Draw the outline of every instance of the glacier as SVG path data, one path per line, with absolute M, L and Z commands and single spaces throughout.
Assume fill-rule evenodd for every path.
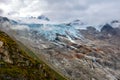
M 52 41 L 56 39 L 57 35 L 58 34 L 62 36 L 64 36 L 70 40 L 71 41 L 75 39 L 75 38 L 79 39 L 83 39 L 83 36 L 79 34 L 81 33 L 76 29 L 75 30 L 74 26 L 68 26 L 64 24 L 20 24 L 22 27 L 24 25 L 29 27 L 30 29 L 30 31 L 36 31 L 38 35 L 40 35 L 44 37 L 46 39 Z

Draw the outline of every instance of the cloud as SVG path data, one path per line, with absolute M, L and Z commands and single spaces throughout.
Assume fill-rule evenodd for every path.
M 54 0 L 46 0 L 46 3 L 47 1 L 49 7 L 45 9 L 47 10 L 45 11 L 49 11 L 46 13 L 44 13 L 45 15 L 50 16 L 51 19 L 55 20 L 64 21 L 62 22 L 67 21 L 71 20 L 69 21 L 71 21 L 75 19 L 80 19 L 86 22 L 94 24 L 94 23 L 98 24 L 97 23 L 107 22 L 106 21 L 114 19 L 119 19 L 120 7 L 119 2 L 120 4 L 120 0 L 115 0 L 117 1 L 111 0 L 68 0 L 70 1 L 66 0 L 58 0 L 60 1 L 56 0 L 58 1 Z
M 35 16 L 33 15 L 37 16 L 35 15 L 41 15 L 45 5 L 47 4 L 43 1 L 45 0 L 9 0 L 8 4 L 7 1 L 8 0 L 3 0 L 5 1 L 1 0 L 0 3 L 0 9 L 4 10 L 4 15 L 8 16 L 6 15 L 13 13 L 17 16 L 21 16 L 21 17 L 24 16 L 22 17 L 31 15 Z M 16 14 L 17 12 L 17 15 Z
M 27 26 L 23 25 L 15 25 L 17 26 L 12 26 L 11 29 L 16 30 L 29 30 L 31 29 Z
M 112 19 L 116 19 L 120 18 L 119 16 L 120 10 L 120 4 L 119 6 L 120 0 L 88 0 L 0 0 L 0 9 L 2 9 L 4 13 L 4 15 L 8 15 L 8 13 L 12 15 L 10 16 L 37 16 L 42 14 L 48 16 L 51 20 L 56 21 L 62 22 L 69 21 L 76 19 L 80 19 L 87 22 L 91 23 L 104 22 Z
M 4 12 L 2 11 L 4 10 L 0 9 L 0 15 Z
M 120 8 L 119 4 L 120 0 L 119 2 L 114 2 L 102 3 L 104 2 L 100 3 L 99 2 L 99 6 L 97 2 L 96 4 L 90 6 L 84 13 L 86 14 L 83 14 L 88 16 L 86 17 L 84 15 L 84 20 L 85 18 L 88 20 L 90 20 L 88 21 L 94 23 L 99 22 L 103 22 L 101 23 L 106 22 L 107 22 L 114 19 L 120 19 L 119 13 L 120 13 L 119 7 Z
M 2 3 L 6 4 L 10 2 L 10 0 L 0 0 L 0 3 Z

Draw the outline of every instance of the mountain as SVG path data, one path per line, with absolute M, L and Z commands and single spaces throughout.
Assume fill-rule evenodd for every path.
M 50 19 L 43 15 L 36 17 L 41 20 L 50 21 Z
M 13 24 L 12 25 L 11 20 L 7 22 L 9 23 L 4 22 L 0 23 L 0 29 L 5 32 L 10 36 L 15 38 L 15 39 L 23 44 L 35 54 L 38 58 L 39 59 L 43 61 L 49 66 L 57 72 L 63 75 L 69 79 L 78 80 L 119 80 L 120 78 L 120 58 L 119 60 L 120 54 L 120 41 L 120 37 L 117 35 L 112 33 L 112 31 L 117 30 L 118 33 L 120 29 L 114 28 L 109 24 L 102 25 L 100 30 L 97 30 L 97 28 L 93 26 L 88 26 L 85 24 L 75 24 L 69 25 L 68 23 L 62 24 L 55 24 L 35 23 L 28 23 L 26 22 L 22 23 L 18 22 L 17 24 Z M 81 29 L 81 27 L 83 27 L 86 29 Z M 74 21 L 79 23 L 79 19 L 78 21 Z
M 75 20 L 70 22 L 65 25 L 70 26 L 74 26 L 74 28 L 79 29 L 87 29 L 85 28 L 89 25 L 87 24 L 82 22 L 81 20 L 77 19 Z
M 120 21 L 118 20 L 114 20 L 109 23 L 115 28 L 120 28 Z
M 12 27 L 8 27 L 12 30 L 16 30 L 16 33 L 20 35 L 24 34 L 23 35 L 23 38 L 26 33 L 27 37 L 38 36 L 38 37 L 40 36 L 47 40 L 54 41 L 56 39 L 57 35 L 57 34 L 62 35 L 68 39 L 68 40 L 73 41 L 75 39 L 81 39 L 81 40 L 85 38 L 81 35 L 80 36 L 80 32 L 73 26 L 66 26 L 66 24 L 46 24 L 42 23 L 38 24 L 39 23 L 35 24 L 37 23 L 31 23 L 23 22 L 25 23 L 18 22 L 14 20 L 9 20 L 8 22 L 14 26 Z M 35 31 L 37 34 L 34 34 Z M 22 30 L 25 32 L 20 31 Z M 4 27 L 5 29 L 5 26 Z
M 42 23 L 46 24 L 49 23 L 50 19 L 43 15 L 36 17 L 32 16 L 24 17 L 19 17 L 11 18 L 13 17 L 9 18 L 14 22 L 12 23 L 25 24 L 44 24 Z
M 4 17 L 0 16 L 0 22 L 3 22 L 8 21 L 10 20 L 6 17 Z
M 111 25 L 107 24 L 106 24 L 102 27 L 101 31 L 102 33 L 109 34 L 116 35 L 116 31 L 115 30 Z

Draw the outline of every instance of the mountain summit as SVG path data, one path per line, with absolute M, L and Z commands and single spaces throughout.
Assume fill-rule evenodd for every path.
M 37 19 L 48 21 L 50 21 L 50 19 L 43 15 L 39 16 L 38 15 Z

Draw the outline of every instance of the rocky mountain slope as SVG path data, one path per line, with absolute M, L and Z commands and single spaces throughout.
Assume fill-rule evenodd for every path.
M 69 79 L 82 80 L 119 80 L 120 78 L 120 58 L 119 60 L 120 54 L 120 41 L 119 32 L 120 32 L 118 28 L 115 28 L 110 24 L 103 25 L 99 32 L 96 28 L 92 27 L 87 27 L 87 25 L 82 24 L 78 24 L 80 23 L 79 19 L 74 22 L 76 24 L 36 24 L 30 23 L 32 24 L 24 23 L 17 23 L 17 24 L 12 21 L 8 19 L 10 21 L 3 20 L 3 18 L 1 19 L 5 22 L 1 22 L 1 26 L 0 29 L 4 31 L 15 38 L 17 40 L 21 42 L 36 54 L 40 60 L 41 59 L 45 62 L 50 66 L 54 67 L 55 70 L 63 74 L 69 78 Z M 78 28 L 82 26 L 86 26 L 87 29 L 84 29 Z
M 41 61 L 28 49 L 22 46 L 22 47 L 18 45 L 18 43 L 12 39 L 5 33 L 1 31 L 0 32 L 0 80 L 65 80 L 64 78 L 50 68 L 45 63 Z

